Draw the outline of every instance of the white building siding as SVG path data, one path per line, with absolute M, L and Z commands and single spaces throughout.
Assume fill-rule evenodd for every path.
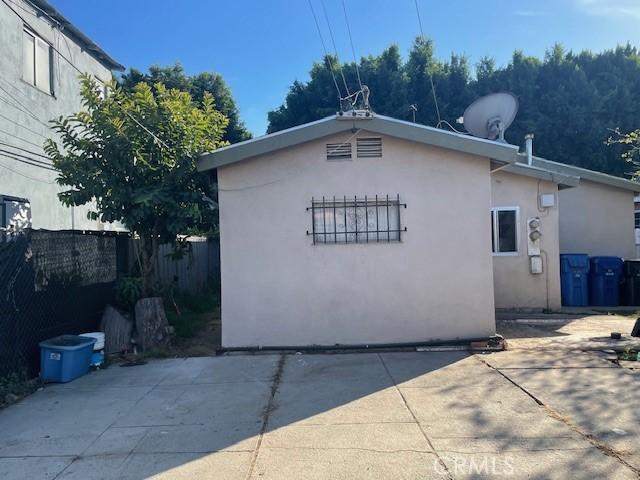
M 495 332 L 492 262 L 488 214 L 492 200 L 488 160 L 384 136 L 382 158 L 355 158 L 350 161 L 327 162 L 325 144 L 352 141 L 355 153 L 355 136 L 345 133 L 220 168 L 218 172 L 220 210 L 223 346 L 312 345 L 394 343 L 485 337 Z M 408 207 L 401 210 L 402 225 L 408 228 L 400 243 L 317 245 L 304 233 L 311 228 L 311 213 L 307 211 L 312 197 L 397 195 Z

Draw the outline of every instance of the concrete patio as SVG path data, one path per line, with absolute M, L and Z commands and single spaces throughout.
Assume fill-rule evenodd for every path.
M 639 380 L 637 375 L 590 353 L 548 353 L 544 356 L 518 350 L 484 355 L 470 355 L 465 352 L 381 353 L 326 355 L 252 355 L 160 360 L 132 368 L 111 367 L 64 385 L 53 385 L 0 412 L 0 479 L 140 479 L 144 478 L 193 479 L 391 478 L 396 479 L 459 478 L 636 478 L 640 460 L 636 395 Z

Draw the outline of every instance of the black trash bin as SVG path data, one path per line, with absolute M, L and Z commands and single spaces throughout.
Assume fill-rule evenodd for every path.
M 640 305 L 640 259 L 634 260 L 626 260 L 623 265 L 621 281 L 621 296 L 622 304 L 628 306 L 636 306 Z

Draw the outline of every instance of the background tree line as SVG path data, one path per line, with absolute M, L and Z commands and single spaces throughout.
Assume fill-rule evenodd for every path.
M 494 59 L 485 56 L 476 64 L 474 75 L 467 56 L 452 54 L 447 62 L 434 57 L 433 41 L 417 37 L 404 61 L 397 45 L 392 45 L 377 56 L 362 57 L 358 65 L 361 80 L 371 89 L 370 105 L 375 112 L 401 119 L 412 120 L 412 113 L 408 105 L 417 105 L 416 122 L 434 127 L 438 122 L 429 80 L 432 75 L 441 117 L 457 128 L 462 128 L 454 122 L 474 99 L 491 92 L 510 91 L 519 97 L 520 109 L 515 121 L 506 133 L 507 141 L 521 146 L 525 133 L 535 132 L 534 154 L 553 160 L 618 175 L 632 174 L 633 167 L 621 156 L 627 147 L 617 142 L 606 142 L 616 131 L 629 132 L 637 128 L 639 123 L 636 109 L 640 104 L 640 56 L 637 49 L 629 44 L 599 53 L 584 51 L 576 54 L 556 44 L 540 59 L 515 51 L 507 66 L 497 67 Z M 321 63 L 313 63 L 308 82 L 295 81 L 291 86 L 283 105 L 268 114 L 268 132 L 274 132 L 331 115 L 338 109 L 337 93 L 329 68 L 330 61 L 342 87 L 338 71 L 342 69 L 351 92 L 358 89 L 355 63 L 339 63 L 335 57 L 329 56 Z

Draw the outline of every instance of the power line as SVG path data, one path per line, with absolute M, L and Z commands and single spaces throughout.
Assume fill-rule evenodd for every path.
M 357 60 L 353 41 L 349 22 L 348 18 L 345 4 L 344 0 L 342 0 L 342 5 L 346 24 L 348 32 L 351 48 L 354 60 L 357 76 L 358 81 L 361 92 L 363 88 L 360 75 L 358 64 Z
M 25 155 L 21 153 L 18 153 L 0 148 L 0 152 L 15 157 L 17 157 L 25 161 L 29 161 L 32 165 L 41 167 L 47 169 L 57 171 L 52 165 L 51 163 L 47 163 L 41 160 L 30 157 Z
M 34 130 L 27 126 L 16 121 L 16 120 L 6 116 L 0 113 L 0 118 L 2 118 L 10 122 L 19 127 L 23 128 L 28 131 L 45 139 L 50 138 L 43 134 L 35 130 Z
M 431 90 L 436 111 L 438 120 L 438 127 L 440 124 L 442 122 L 438 104 L 436 95 L 435 88 L 431 72 L 429 68 L 427 68 L 427 72 L 429 76 Z M 418 21 L 422 40 L 424 41 L 425 39 L 420 13 L 417 0 L 414 0 Z
M 42 148 L 42 145 L 40 145 L 36 143 L 18 136 L 11 132 L 5 131 L 7 130 L 0 129 L 0 133 L 2 133 L 12 138 L 14 138 L 34 146 L 38 148 Z
M 18 175 L 31 180 L 51 185 L 55 184 L 55 181 L 48 181 L 36 178 L 25 174 L 11 168 L 7 166 L 2 163 L 0 163 L 0 167 L 10 171 Z
M 340 109 L 342 110 L 342 97 L 341 92 L 336 79 L 332 64 L 331 59 L 327 51 L 316 14 L 312 4 L 311 0 L 308 0 L 308 4 L 309 4 L 320 39 L 325 56 L 328 62 L 331 75 L 336 89 L 338 93 L 338 97 L 340 105 Z
M 2 100 L 6 103 L 15 108 L 24 112 L 32 117 L 37 121 L 48 129 L 51 127 L 44 122 L 34 113 L 27 107 L 18 100 L 14 95 L 9 92 L 0 84 L 0 91 L 2 91 L 16 104 L 13 104 L 3 97 L 0 97 L 0 100 Z M 17 104 L 18 106 L 14 105 Z
M 37 161 L 45 164 L 50 166 L 52 165 L 51 160 L 47 156 L 36 153 L 29 150 L 23 149 L 21 147 L 17 147 L 8 143 L 0 142 L 0 145 L 14 149 L 19 150 L 23 153 L 16 153 L 17 155 L 24 156 L 24 153 L 25 153 L 43 158 L 47 160 L 47 162 L 38 159 L 34 159 L 32 160 Z M 14 153 L 16 152 L 11 152 Z
M 334 51 L 339 70 L 345 89 L 348 98 L 351 94 L 349 90 L 343 70 L 342 66 L 339 60 L 338 53 L 335 41 L 330 22 L 328 16 L 324 0 L 321 0 L 321 4 L 324 15 L 325 21 L 326 21 Z
M 25 164 L 33 166 L 55 172 L 59 171 L 54 168 L 45 166 L 37 163 L 33 163 L 29 158 L 7 151 L 0 149 L 0 154 L 4 156 Z

